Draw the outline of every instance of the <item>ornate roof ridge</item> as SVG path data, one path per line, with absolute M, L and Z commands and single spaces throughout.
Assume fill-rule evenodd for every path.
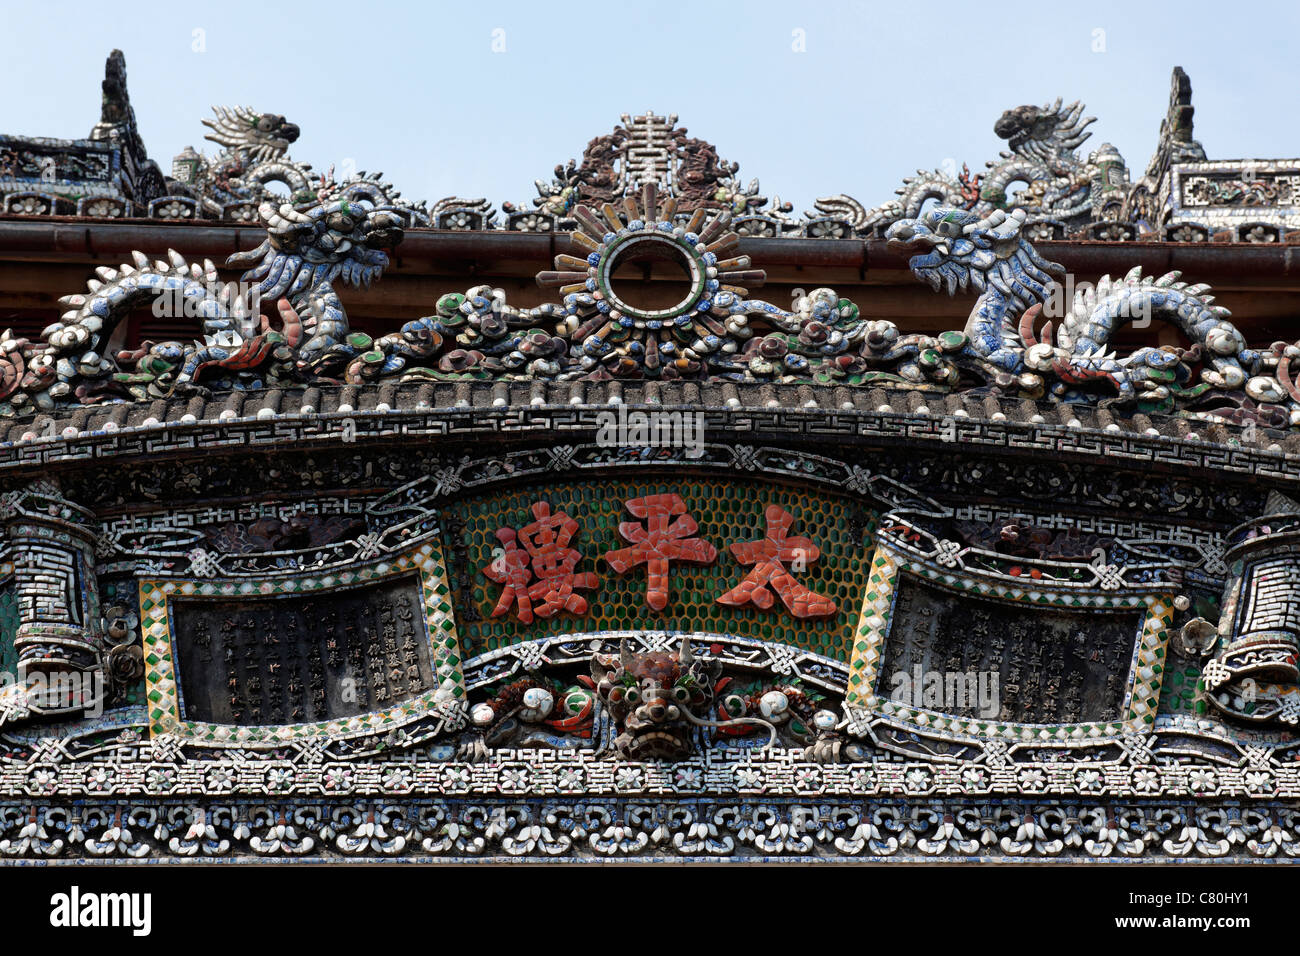
M 753 415 L 816 418 L 819 433 L 832 434 L 838 427 L 845 435 L 961 444 L 972 430 L 998 429 L 1005 448 L 1033 451 L 1035 435 L 1044 439 L 1043 449 L 1072 450 L 1058 444 L 1062 435 L 1072 436 L 1080 454 L 1107 456 L 1095 438 L 1127 443 L 1131 457 L 1164 460 L 1155 450 L 1172 444 L 1188 448 L 1229 448 L 1243 460 L 1269 464 L 1279 474 L 1293 474 L 1300 457 L 1300 433 L 1171 415 L 1134 413 L 973 393 L 934 394 L 885 386 L 866 389 L 820 384 L 622 381 L 593 382 L 399 382 L 294 387 L 53 410 L 0 421 L 0 469 L 44 463 L 62 447 L 75 460 L 86 456 L 72 447 L 97 445 L 101 440 L 188 432 L 209 437 L 216 447 L 230 441 L 226 431 L 240 427 L 263 430 L 296 421 L 312 440 L 325 440 L 365 419 L 387 435 L 398 419 L 470 417 L 459 432 L 517 433 L 521 437 L 548 427 L 550 435 L 596 428 L 596 416 L 621 409 L 650 413 L 689 411 L 739 422 L 727 430 L 754 431 Z M 286 436 L 276 431 L 275 443 Z
M 741 182 L 738 163 L 723 159 L 715 145 L 689 134 L 673 114 L 623 114 L 620 125 L 588 142 L 581 158 L 556 165 L 550 178 L 535 180 L 536 197 L 519 203 L 452 196 L 433 201 L 406 201 L 380 174 L 344 170 L 339 185 L 363 183 L 402 215 L 407 228 L 549 232 L 575 229 L 575 208 L 619 201 L 650 183 L 675 200 L 683 221 L 699 209 L 732 214 L 738 235 L 833 238 L 881 236 L 895 220 L 915 218 L 933 202 L 985 216 L 996 210 L 1024 209 L 1029 239 L 1076 238 L 1126 240 L 1282 242 L 1300 239 L 1300 159 L 1210 160 L 1192 134 L 1191 83 L 1181 67 L 1174 67 L 1169 109 L 1145 175 L 1131 184 L 1125 159 L 1108 143 L 1080 156 L 1093 122 L 1079 102 L 1019 106 L 1004 112 L 992 128 L 1009 146 L 975 173 L 953 161 L 903 179 L 895 198 L 873 207 L 846 193 L 824 196 L 799 218 L 790 203 L 762 194 L 758 179 Z M 103 116 L 87 141 L 0 136 L 0 194 L 6 214 L 253 222 L 259 203 L 285 198 L 270 187 L 277 183 L 292 202 L 310 204 L 336 176 L 333 167 L 322 175 L 288 153 L 300 130 L 283 116 L 246 107 L 215 106 L 204 137 L 221 148 L 213 157 L 188 147 L 175 157 L 168 177 L 145 155 L 127 93 L 124 57 L 115 49 L 107 62 Z
M 892 225 L 886 234 L 895 248 L 917 252 L 909 263 L 915 275 L 938 291 L 972 288 L 982 293 L 964 329 L 936 335 L 908 334 L 889 321 L 862 316 L 857 305 L 826 287 L 801 295 L 788 310 L 748 295 L 766 276 L 739 247 L 731 214 L 699 208 L 681 224 L 676 200 L 650 185 L 619 203 L 576 207 L 572 248 L 536 277 L 541 285 L 557 287 L 561 300 L 522 310 L 486 284 L 439 297 L 433 313 L 377 338 L 351 329 L 336 283 L 367 286 L 380 278 L 403 234 L 402 216 L 371 183 L 330 184 L 313 204 L 262 203 L 258 210 L 268 234 L 257 248 L 230 256 L 226 264 L 246 268 L 240 283 L 222 282 L 213 261 L 191 262 L 174 252 L 156 262 L 136 251 L 130 263 L 97 269 L 85 292 L 60 299 L 67 312 L 42 332 L 42 343 L 0 334 L 0 412 L 193 395 L 213 389 L 258 390 L 274 386 L 480 379 L 508 382 L 622 379 L 843 384 L 854 388 L 888 384 L 930 393 L 976 390 L 1072 404 L 1121 405 L 1140 413 L 1173 412 L 1280 429 L 1300 428 L 1300 382 L 1292 365 L 1300 355 L 1300 342 L 1252 350 L 1204 285 L 1184 282 L 1177 271 L 1145 278 L 1137 266 L 1121 278 L 1076 284 L 1060 265 L 1042 258 L 1025 237 L 1026 213 L 996 211 L 988 216 L 940 207 Z M 671 305 L 644 302 L 613 285 L 619 263 L 667 258 L 687 277 L 685 297 Z M 109 344 L 122 317 L 147 301 L 158 314 L 193 317 L 196 337 L 111 352 Z M 1191 347 L 1144 347 L 1119 356 L 1111 341 L 1121 324 L 1169 322 L 1189 341 Z M 263 298 L 276 301 L 276 319 L 264 315 Z

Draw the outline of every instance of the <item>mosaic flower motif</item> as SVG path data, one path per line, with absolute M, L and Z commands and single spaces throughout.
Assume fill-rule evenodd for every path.
M 1189 774 L 1188 782 L 1192 790 L 1196 792 L 1208 792 L 1217 788 L 1217 780 L 1215 774 L 1210 770 L 1203 768 L 1195 768 Z
M 749 237 L 762 237 L 769 238 L 775 236 L 775 225 L 760 218 L 749 218 L 736 223 L 735 230 L 738 235 Z
M 763 774 L 758 769 L 747 767 L 741 767 L 736 770 L 735 775 L 736 785 L 741 788 L 756 788 L 762 786 L 763 780 Z
M 1032 769 L 1021 773 L 1019 777 L 1019 781 L 1022 787 L 1026 789 L 1033 790 L 1039 789 L 1045 786 L 1046 782 L 1046 777 L 1042 770 Z
M 224 790 L 233 787 L 235 780 L 235 775 L 231 767 L 222 766 L 209 771 L 206 777 L 206 785 L 209 790 Z
M 1132 782 L 1135 789 L 1142 792 L 1151 792 L 1159 789 L 1160 785 L 1160 775 L 1155 770 L 1144 768 L 1133 771 Z
M 1243 234 L 1242 239 L 1247 242 L 1254 243 L 1269 243 L 1278 241 L 1276 231 L 1262 225 L 1258 225 L 1250 229 Z
M 852 789 L 858 792 L 866 792 L 872 789 L 874 782 L 875 776 L 873 771 L 859 768 L 854 770 L 850 773 L 850 785 Z
M 331 767 L 326 769 L 322 777 L 322 787 L 328 791 L 346 791 L 352 788 L 354 780 L 354 773 L 350 768 L 340 767 Z
M 120 204 L 109 200 L 97 200 L 88 204 L 85 208 L 86 213 L 88 216 L 100 218 L 119 218 L 122 214 L 122 208 Z
M 398 767 L 386 771 L 381 779 L 384 787 L 390 790 L 407 790 L 412 786 L 413 776 L 409 767 Z
M 810 237 L 835 239 L 844 238 L 851 238 L 851 228 L 847 222 L 831 219 L 822 219 L 810 223 L 807 228 L 807 233 Z
M 513 220 L 512 229 L 523 232 L 552 232 L 553 222 L 550 217 L 538 214 L 528 214 Z
M 820 787 L 822 783 L 822 775 L 819 769 L 811 767 L 801 767 L 796 770 L 795 775 L 795 782 L 798 787 L 804 789 L 816 789 Z
M 503 769 L 500 780 L 502 790 L 526 789 L 528 785 L 528 779 L 529 775 L 527 769 L 519 767 L 512 767 Z
M 153 768 L 148 771 L 145 776 L 146 785 L 151 791 L 166 790 L 174 786 L 177 780 L 177 774 L 174 768 Z
M 976 768 L 971 768 L 964 771 L 961 776 L 963 784 L 967 789 L 980 789 L 987 785 L 987 775 L 983 770 Z
M 270 789 L 278 791 L 286 791 L 292 788 L 295 779 L 295 775 L 293 769 L 277 767 L 269 770 L 267 774 L 267 782 Z
M 108 659 L 106 669 L 109 675 L 115 682 L 125 685 L 133 683 L 144 675 L 143 653 L 140 647 L 132 644 L 112 648 L 108 655 Z
M 557 787 L 563 790 L 573 790 L 580 789 L 583 784 L 583 773 L 578 768 L 566 768 L 560 771 L 556 781 Z
M 42 215 L 46 213 L 48 209 L 48 205 L 37 198 L 28 196 L 11 202 L 10 208 L 10 212 L 21 215 Z
M 94 791 L 103 791 L 107 790 L 111 787 L 113 774 L 109 769 L 103 766 L 97 766 L 90 769 L 85 778 L 85 785 L 87 789 Z
M 1261 771 L 1249 771 L 1245 773 L 1243 778 L 1247 789 L 1254 793 L 1259 793 L 1270 791 L 1274 788 L 1275 784 L 1274 780 L 1271 774 Z
M 675 785 L 682 788 L 695 788 L 701 786 L 703 781 L 703 773 L 701 769 L 694 767 L 685 767 L 676 769 L 675 778 Z
M 623 789 L 638 789 L 644 784 L 644 773 L 640 767 L 632 766 L 622 766 L 617 769 L 615 775 L 615 782 L 617 787 Z
M 910 789 L 917 790 L 925 789 L 929 785 L 930 779 L 930 775 L 928 771 L 918 768 L 914 768 L 906 773 L 904 778 L 907 785 Z
M 1118 225 L 1107 225 L 1097 230 L 1095 234 L 1095 238 L 1106 241 L 1124 241 L 1128 236 L 1128 231 L 1125 227 Z
M 452 788 L 466 788 L 470 785 L 472 777 L 469 770 L 462 768 L 448 768 L 445 772 L 448 785 Z
M 52 793 L 56 791 L 58 786 L 58 775 L 51 770 L 46 768 L 39 768 L 28 775 L 28 789 L 40 793 Z
M 155 207 L 155 214 L 157 218 L 172 219 L 192 218 L 193 214 L 193 210 L 189 205 L 178 201 L 170 201 Z

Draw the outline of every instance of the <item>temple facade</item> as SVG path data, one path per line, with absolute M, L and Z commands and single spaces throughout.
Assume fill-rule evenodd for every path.
M 17 861 L 643 860 L 1281 861 L 1300 853 L 1300 338 L 1300 159 L 1211 160 L 1193 133 L 1190 78 L 1177 67 L 1152 158 L 1139 178 L 1109 143 L 1094 147 L 1081 103 L 1015 107 L 993 125 L 1008 148 L 980 170 L 918 170 L 884 203 L 831 194 L 800 216 L 668 115 L 626 115 L 520 202 L 412 199 L 375 174 L 338 178 L 289 155 L 300 129 L 282 115 L 222 106 L 205 121 L 211 154 L 188 148 L 164 167 L 147 154 L 117 50 L 107 60 L 102 119 L 84 140 L 0 135 L 0 694 L 0 857 Z

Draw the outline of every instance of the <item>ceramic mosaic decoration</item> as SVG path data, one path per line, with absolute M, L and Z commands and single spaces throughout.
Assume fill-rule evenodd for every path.
M 1011 150 L 977 175 L 922 174 L 875 208 L 838 196 L 801 222 L 668 116 L 630 116 L 503 217 L 485 201 L 408 202 L 377 175 L 335 180 L 288 156 L 299 129 L 280 115 L 220 108 L 208 123 L 218 154 L 182 153 L 168 177 L 146 159 L 117 53 L 109 62 L 104 121 L 86 142 L 0 140 L 6 213 L 242 223 L 260 242 L 198 261 L 158 248 L 97 272 L 36 339 L 0 336 L 0 663 L 15 677 L 0 689 L 0 856 L 14 860 L 857 860 L 1282 861 L 1300 853 L 1300 341 L 1255 342 L 1195 275 L 1128 270 L 1051 311 L 1064 270 L 1046 246 L 1068 236 L 1161 243 L 1175 263 L 1191 243 L 1287 243 L 1296 235 L 1292 163 L 1219 168 L 1190 137 L 1190 84 L 1179 70 L 1158 156 L 1136 184 L 1110 146 L 1079 158 L 1091 122 L 1078 104 L 1011 109 L 995 126 Z M 485 282 L 441 290 L 421 315 L 380 336 L 359 330 L 344 302 L 392 273 L 403 240 L 436 231 L 559 233 L 540 306 L 513 306 Z M 794 237 L 890 244 L 936 294 L 972 293 L 964 327 L 918 333 L 820 285 L 784 307 L 762 299 L 764 244 Z M 122 345 L 134 314 L 165 295 L 188 302 L 186 337 Z M 680 298 L 651 301 L 621 279 L 619 265 L 649 259 L 681 266 Z M 1138 315 L 1163 334 L 1132 344 Z M 99 184 L 72 203 L 76 175 Z

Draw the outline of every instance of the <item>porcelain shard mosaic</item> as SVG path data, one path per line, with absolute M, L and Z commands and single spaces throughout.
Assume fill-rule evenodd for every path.
M 469 586 L 460 590 L 458 626 L 469 657 L 539 636 L 576 631 L 609 631 L 651 624 L 669 631 L 730 633 L 789 644 L 846 662 L 875 517 L 863 505 L 847 498 L 774 485 L 694 480 L 669 482 L 587 481 L 521 488 L 450 505 L 443 512 L 448 553 L 459 555 Z M 532 585 L 545 581 L 545 564 L 572 561 L 576 598 L 544 615 L 503 598 L 505 570 L 517 556 L 521 567 L 533 566 Z M 537 502 L 545 503 L 547 516 L 563 514 L 576 525 L 559 546 L 554 532 L 538 527 Z M 534 534 L 549 538 L 533 550 L 549 549 L 547 555 L 525 554 L 526 539 Z M 654 498 L 638 517 L 626 504 Z M 755 567 L 765 583 L 745 589 L 745 581 L 755 581 Z M 766 511 L 771 508 L 779 530 L 774 532 Z

